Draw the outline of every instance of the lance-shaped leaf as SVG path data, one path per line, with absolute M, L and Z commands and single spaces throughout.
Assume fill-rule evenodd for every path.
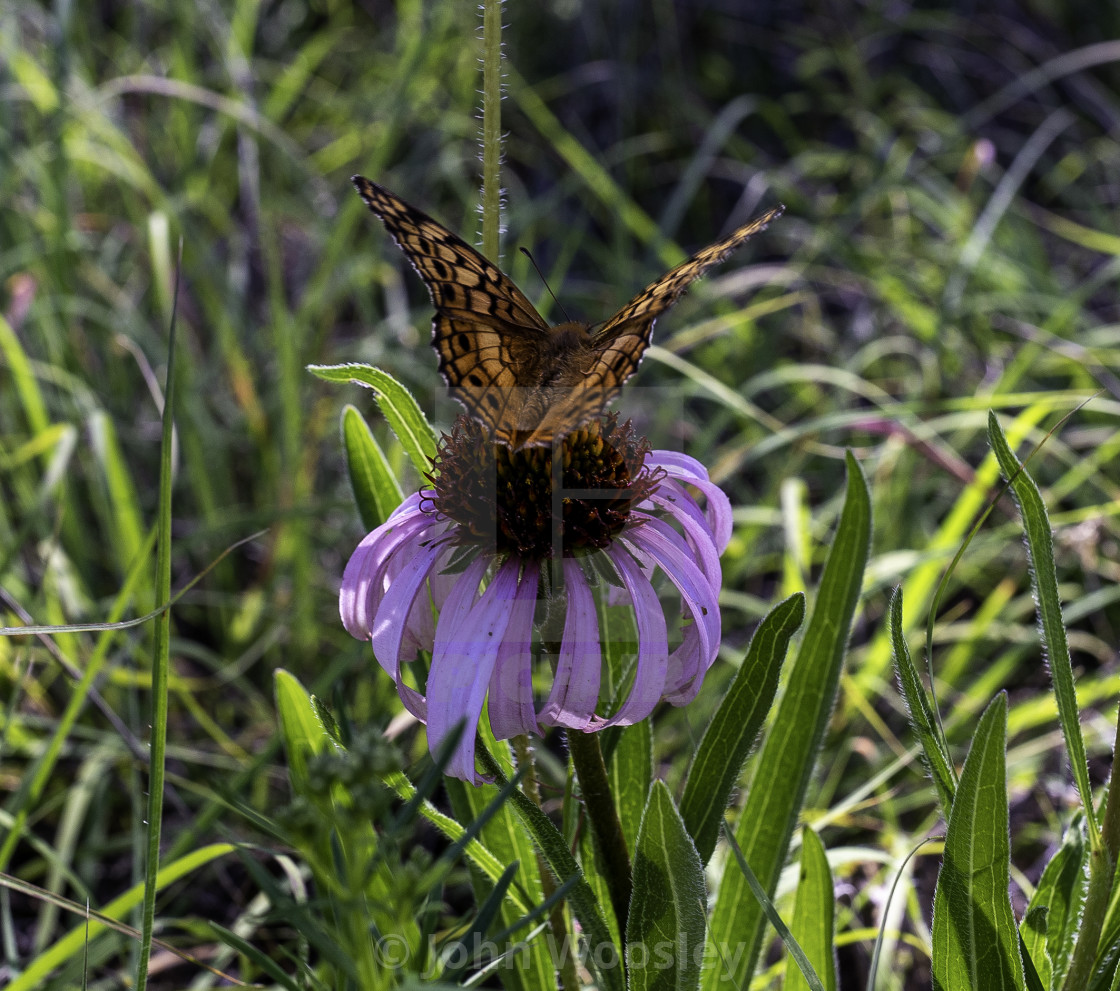
M 990 704 L 977 725 L 949 817 L 942 864 L 935 894 L 932 940 L 933 991 L 1022 991 L 1025 985 L 1016 926 L 1009 898 L 1010 848 L 1005 756 L 1007 707 L 1006 696 L 1001 694 Z

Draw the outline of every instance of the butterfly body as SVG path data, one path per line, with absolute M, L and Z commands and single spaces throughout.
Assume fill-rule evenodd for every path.
M 439 358 L 439 371 L 469 414 L 489 428 L 494 439 L 515 448 L 551 444 L 599 414 L 636 370 L 650 342 L 654 321 L 702 274 L 781 213 L 781 207 L 771 211 L 682 263 L 643 291 L 598 329 L 574 320 L 550 327 L 519 289 L 496 266 L 446 228 L 372 181 L 356 175 L 352 181 L 371 210 L 379 217 L 425 283 L 435 308 L 432 342 Z

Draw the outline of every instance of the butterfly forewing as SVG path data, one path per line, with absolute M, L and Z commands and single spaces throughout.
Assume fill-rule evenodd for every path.
M 539 380 L 539 357 L 549 326 L 511 280 L 473 248 L 431 218 L 368 179 L 358 176 L 352 180 L 367 205 L 381 220 L 427 286 L 436 312 L 432 342 L 439 357 L 439 371 L 470 414 L 500 435 L 503 423 L 511 416 L 520 391 L 535 386 Z
M 355 175 L 353 182 L 368 206 L 379 217 L 427 286 L 434 306 L 433 339 L 441 373 L 469 414 L 488 426 L 495 439 L 515 447 L 548 444 L 598 415 L 637 368 L 650 342 L 654 321 L 684 293 L 690 284 L 781 213 L 781 208 L 772 210 L 700 252 L 646 288 L 592 336 L 586 324 L 570 323 L 551 329 L 520 290 L 498 268 L 449 230 L 370 180 Z
M 611 344 L 629 337 L 635 342 L 623 349 L 623 355 L 629 355 L 635 347 L 640 346 L 642 352 L 649 345 L 654 321 L 675 303 L 694 281 L 757 233 L 763 230 L 784 211 L 780 206 L 738 228 L 725 238 L 703 249 L 648 286 L 609 320 L 596 335 L 595 342 L 604 348 L 604 357 L 618 367 L 618 371 L 625 371 L 625 361 L 611 353 Z M 632 368 L 624 374 L 632 374 Z

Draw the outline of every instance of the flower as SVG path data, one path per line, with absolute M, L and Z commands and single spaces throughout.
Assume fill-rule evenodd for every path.
M 340 614 L 351 635 L 370 640 L 378 663 L 393 678 L 405 707 L 426 724 L 432 753 L 462 719 L 466 726 L 446 772 L 475 783 L 475 733 L 486 700 L 492 732 L 499 740 L 554 725 L 585 732 L 642 721 L 662 699 L 681 706 L 695 697 L 720 645 L 720 555 L 731 537 L 730 503 L 699 462 L 683 454 L 652 449 L 613 414 L 569 434 L 554 448 L 514 449 L 487 441 L 478 423 L 461 416 L 434 461 L 429 486 L 406 499 L 386 522 L 363 539 L 346 566 L 340 592 Z M 602 646 L 595 594 L 606 586 L 609 602 L 631 604 L 638 636 L 633 685 L 611 716 L 599 715 Z M 669 626 L 653 581 L 658 570 L 676 587 L 682 621 L 679 644 L 670 647 Z M 550 691 L 540 704 L 534 697 L 534 656 L 543 653 L 545 640 L 556 646 Z M 424 650 L 432 653 L 423 690 L 408 683 L 406 666 Z M 702 510 L 690 488 L 705 497 Z

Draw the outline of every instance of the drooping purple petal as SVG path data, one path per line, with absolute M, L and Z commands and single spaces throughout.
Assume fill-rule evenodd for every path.
M 660 491 L 651 495 L 650 501 L 663 508 L 682 528 L 689 546 L 694 552 L 700 566 L 710 586 L 717 596 L 722 584 L 722 572 L 712 532 L 699 508 L 687 493 L 682 497 L 674 493 Z
M 491 673 L 511 616 L 520 563 L 517 558 L 510 558 L 501 566 L 482 595 L 476 602 L 477 587 L 488 562 L 482 556 L 469 565 L 452 590 L 438 621 L 427 692 L 429 749 L 434 753 L 459 720 L 464 720 L 463 734 L 445 772 L 471 782 L 481 781 L 474 768 L 475 735 Z
M 664 690 L 669 655 L 665 617 L 655 591 L 621 541 L 616 540 L 607 551 L 631 596 L 639 638 L 637 661 L 633 687 L 627 699 L 615 714 L 603 722 L 601 726 L 630 725 L 647 717 L 659 701 Z
M 399 666 L 402 659 L 402 644 L 408 628 L 407 621 L 419 593 L 430 575 L 435 562 L 444 549 L 437 541 L 424 541 L 415 546 L 404 545 L 410 555 L 382 598 L 370 630 L 370 636 L 375 656 L 382 668 L 395 679 L 399 680 Z
M 489 682 L 488 711 L 492 730 L 496 739 L 505 739 L 528 732 L 541 733 L 536 718 L 533 697 L 532 661 L 533 657 L 533 621 L 540 573 L 537 564 L 528 562 L 522 575 L 511 608 L 510 620 L 500 644 L 495 665 Z
M 539 714 L 540 723 L 547 725 L 557 725 L 576 730 L 585 730 L 603 722 L 595 713 L 600 687 L 602 658 L 597 616 L 591 591 L 579 562 L 573 558 L 565 558 L 563 563 L 567 605 L 561 648 L 551 691 Z
M 684 625 L 681 644 L 670 654 L 664 699 L 671 704 L 677 706 L 685 705 L 693 699 L 700 690 L 707 667 L 701 663 L 701 650 L 698 623 L 689 622 Z
M 420 492 L 405 500 L 389 519 L 366 536 L 351 556 L 344 571 L 340 592 L 340 615 L 346 629 L 357 639 L 369 639 L 374 616 L 385 592 L 385 578 L 390 563 L 396 559 L 396 551 L 403 543 L 416 539 L 432 525 L 432 518 L 419 509 Z
M 639 559 L 652 559 L 677 588 L 688 613 L 693 617 L 698 627 L 700 657 L 705 670 L 714 659 L 719 646 L 720 630 L 720 615 L 716 595 L 690 553 L 690 549 L 682 537 L 662 520 L 649 518 L 627 531 L 624 542 L 632 548 Z
M 706 498 L 705 514 L 715 538 L 717 552 L 722 553 L 730 541 L 733 524 L 730 501 L 721 488 L 710 481 L 706 468 L 698 461 L 682 453 L 656 449 L 646 458 L 646 464 L 652 467 L 664 469 L 670 478 L 684 482 L 700 490 Z
M 428 580 L 428 595 L 418 592 L 409 614 L 400 650 L 402 658 L 414 657 L 419 651 L 431 651 L 434 645 L 435 621 L 458 575 L 443 573 L 453 555 L 454 547 L 446 546 L 433 565 Z

